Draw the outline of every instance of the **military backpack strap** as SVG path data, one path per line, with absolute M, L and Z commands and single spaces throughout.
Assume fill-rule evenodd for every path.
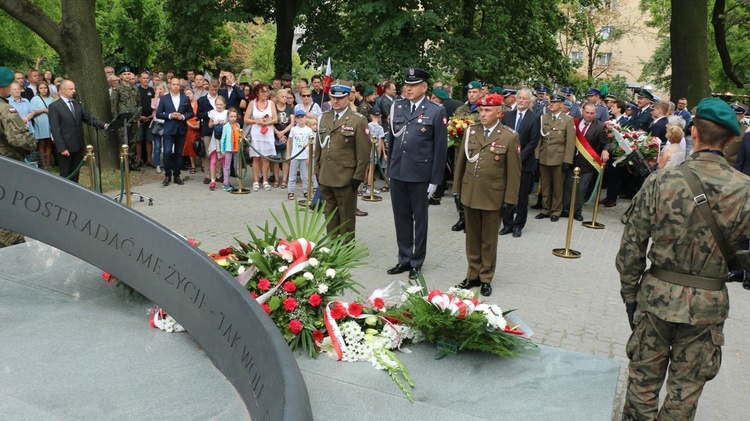
M 690 193 L 694 196 L 693 199 L 707 224 L 728 266 L 734 259 L 734 253 L 731 253 L 730 249 L 726 241 L 724 236 L 720 230 L 712 213 L 707 203 L 707 198 L 698 178 L 686 165 L 679 165 L 678 167 L 687 182 Z

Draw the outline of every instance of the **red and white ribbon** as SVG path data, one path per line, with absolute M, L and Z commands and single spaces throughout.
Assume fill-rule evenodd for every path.
M 308 258 L 315 246 L 315 244 L 303 238 L 289 242 L 289 241 L 282 239 L 279 244 L 276 251 L 271 252 L 288 261 L 291 261 L 291 263 L 280 279 L 278 284 L 255 300 L 260 304 L 265 303 L 276 291 L 283 283 L 286 279 L 295 274 L 300 272 L 306 268 L 308 264 Z

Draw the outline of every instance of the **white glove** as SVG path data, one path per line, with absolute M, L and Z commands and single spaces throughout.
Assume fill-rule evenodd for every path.
M 429 184 L 427 191 L 428 195 L 428 199 L 432 197 L 435 192 L 437 188 L 437 185 L 435 184 Z

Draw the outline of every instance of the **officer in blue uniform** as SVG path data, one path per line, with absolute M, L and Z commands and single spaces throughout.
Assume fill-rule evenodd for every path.
M 447 148 L 447 120 L 444 108 L 428 99 L 426 95 L 430 76 L 428 72 L 417 68 L 407 68 L 405 72 L 405 80 L 401 98 L 391 105 L 390 120 L 391 136 L 388 141 L 389 160 L 388 171 L 391 181 L 391 194 L 398 249 L 398 261 L 396 266 L 388 270 L 387 274 L 398 274 L 409 270 L 409 279 L 415 279 L 419 276 L 426 254 L 428 211 L 428 200 L 442 180 Z
M 566 101 L 570 101 L 571 105 L 570 110 L 568 113 L 571 117 L 578 118 L 580 119 L 582 116 L 582 112 L 580 106 L 576 102 L 574 96 L 575 90 L 571 87 L 565 87 L 560 90 L 565 94 Z
M 547 89 L 542 84 L 536 88 L 536 101 L 532 109 L 534 113 L 541 115 L 546 113 L 550 102 L 546 98 Z
M 587 94 L 589 102 L 592 102 L 596 104 L 596 119 L 602 122 L 606 122 L 609 121 L 609 111 L 605 106 L 601 104 L 601 92 L 594 88 L 590 88 Z

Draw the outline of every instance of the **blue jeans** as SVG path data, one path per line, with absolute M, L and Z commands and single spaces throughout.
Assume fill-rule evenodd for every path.
M 183 150 L 185 139 L 185 134 L 179 134 L 169 135 L 165 134 L 163 137 L 164 163 L 164 169 L 165 177 L 169 178 L 173 175 L 175 177 L 179 177 L 183 162 L 182 150 Z
M 161 166 L 161 161 L 160 157 L 162 152 L 162 137 L 157 135 L 153 135 L 153 160 L 156 166 Z

